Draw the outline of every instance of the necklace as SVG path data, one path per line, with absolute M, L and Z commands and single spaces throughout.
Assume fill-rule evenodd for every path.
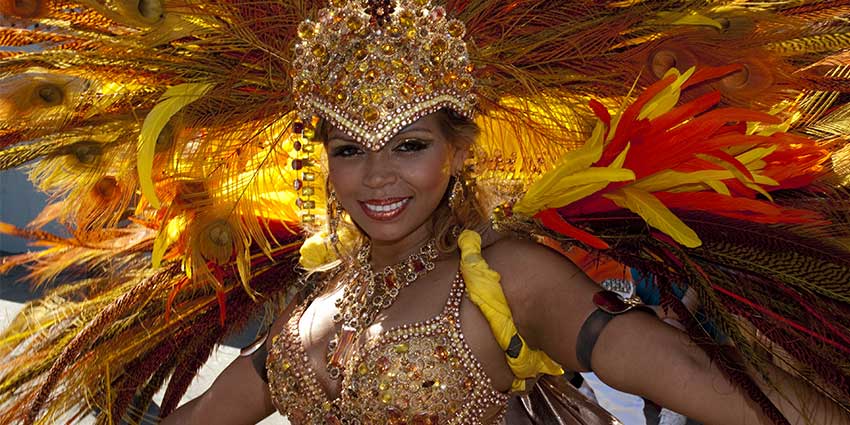
M 431 239 L 415 253 L 399 263 L 387 266 L 380 272 L 374 272 L 369 261 L 371 246 L 367 242 L 358 252 L 356 258 L 358 264 L 342 279 L 346 280 L 342 297 L 336 301 L 337 312 L 333 318 L 334 322 L 341 325 L 340 330 L 328 344 L 328 360 L 327 369 L 332 380 L 341 377 L 343 367 L 351 351 L 352 344 L 363 329 L 374 321 L 379 313 L 392 305 L 398 296 L 400 290 L 409 285 L 435 268 L 434 262 L 438 256 L 435 239 Z

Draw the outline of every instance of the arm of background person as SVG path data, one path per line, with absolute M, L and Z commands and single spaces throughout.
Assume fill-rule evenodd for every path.
M 642 396 L 708 425 L 759 424 L 770 423 L 757 405 L 727 379 L 702 350 L 692 343 L 686 335 L 649 314 L 638 312 L 630 312 L 613 318 L 600 334 L 591 357 L 594 372 L 608 384 L 617 389 Z M 507 240 L 490 246 L 483 254 L 492 267 L 502 275 L 502 284 L 519 330 L 531 347 L 543 350 L 566 368 L 576 371 L 584 371 L 576 358 L 576 340 L 584 320 L 596 309 L 591 297 L 600 289 L 574 265 L 555 252 L 529 241 Z M 779 391 L 772 389 L 760 382 L 768 395 L 792 424 L 814 423 L 821 424 L 850 424 L 850 420 L 842 409 L 803 383 L 775 368 L 770 374 Z M 516 261 L 522 261 L 522 267 L 516 267 Z

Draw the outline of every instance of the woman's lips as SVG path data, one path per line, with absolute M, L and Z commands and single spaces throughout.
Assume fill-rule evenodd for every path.
M 412 197 L 406 197 L 404 198 L 371 199 L 366 201 L 359 201 L 361 207 L 364 212 L 369 218 L 380 221 L 388 221 L 393 219 L 400 215 L 405 209 Z

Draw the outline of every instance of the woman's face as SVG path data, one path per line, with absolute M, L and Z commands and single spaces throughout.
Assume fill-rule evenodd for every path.
M 431 237 L 430 218 L 446 192 L 451 175 L 462 166 L 462 159 L 442 133 L 436 113 L 421 118 L 401 131 L 380 150 L 376 152 L 368 150 L 353 140 L 350 136 L 335 128 L 329 132 L 327 144 L 330 183 L 336 192 L 338 200 L 357 225 L 364 230 L 373 242 L 396 242 L 404 240 L 420 241 Z

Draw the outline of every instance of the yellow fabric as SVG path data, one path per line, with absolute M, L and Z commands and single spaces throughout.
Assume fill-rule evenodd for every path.
M 489 267 L 481 254 L 481 238 L 475 231 L 464 230 L 457 241 L 461 252 L 461 272 L 466 284 L 466 289 L 471 299 L 481 311 L 489 323 L 496 339 L 503 350 L 507 349 L 513 336 L 518 335 L 522 343 L 518 358 L 505 356 L 515 377 L 511 390 L 515 392 L 525 391 L 526 379 L 533 378 L 541 374 L 559 375 L 564 373 L 563 369 L 543 352 L 529 348 L 518 332 L 513 320 L 511 312 L 500 283 L 500 275 Z
M 307 270 L 313 270 L 331 263 L 337 260 L 337 254 L 334 249 L 328 233 L 325 230 L 314 234 L 305 240 L 300 249 L 299 265 Z M 338 229 L 339 244 L 339 248 L 346 250 L 351 250 L 356 239 L 356 234 L 345 226 Z

